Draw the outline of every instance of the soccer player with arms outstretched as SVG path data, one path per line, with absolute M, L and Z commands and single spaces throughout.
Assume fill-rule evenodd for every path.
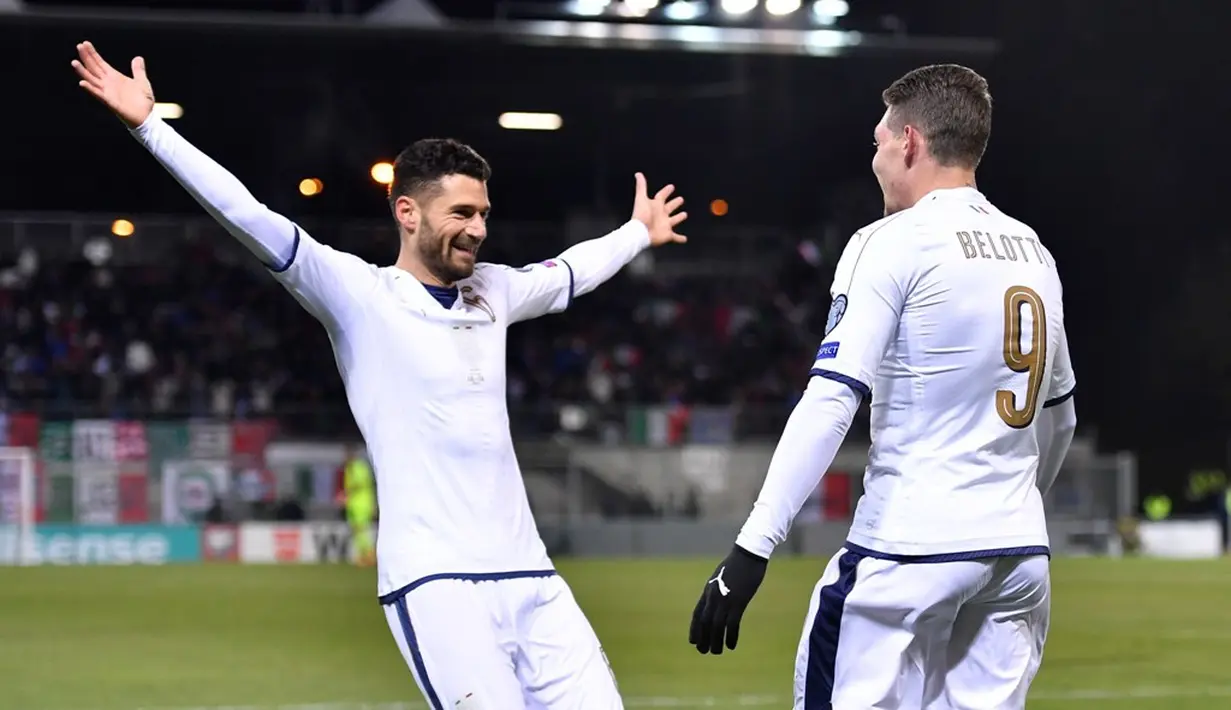
M 913 70 L 882 93 L 886 110 L 875 132 L 874 172 L 884 194 L 885 217 L 854 234 L 835 270 L 830 317 L 805 392 L 782 433 L 758 499 L 730 554 L 711 576 L 693 614 L 689 641 L 705 654 L 736 648 L 742 614 L 765 575 L 768 559 L 839 448 L 862 399 L 871 397 L 871 445 L 861 498 L 845 546 L 831 559 L 813 593 L 798 651 L 794 694 L 796 710 L 1020 710 L 1040 665 L 1049 621 L 1049 545 L 1042 496 L 1056 478 L 1076 427 L 1073 375 L 1064 327 L 1061 285 L 1053 258 L 1030 227 L 998 210 L 975 186 L 975 173 L 990 135 L 992 104 L 986 81 L 969 68 L 938 64 Z
M 416 141 L 398 156 L 389 199 L 402 244 L 396 265 L 379 267 L 321 244 L 288 219 L 267 209 L 233 176 L 153 115 L 154 97 L 141 57 L 132 61 L 132 78 L 109 66 L 90 43 L 82 43 L 73 64 L 83 88 L 123 119 L 139 142 L 232 234 L 266 264 L 279 282 L 327 329 L 352 410 L 376 470 L 381 526 L 377 544 L 378 592 L 394 637 L 430 707 L 476 710 L 610 710 L 623 707 L 614 678 L 595 634 L 564 581 L 557 576 L 533 521 L 511 440 L 506 402 L 505 345 L 508 325 L 566 309 L 574 299 L 606 281 L 646 247 L 686 241 L 674 228 L 686 218 L 669 185 L 650 198 L 638 173 L 632 219 L 608 235 L 572 246 L 553 260 L 516 269 L 476 261 L 486 235 L 488 165 L 474 150 L 453 140 Z

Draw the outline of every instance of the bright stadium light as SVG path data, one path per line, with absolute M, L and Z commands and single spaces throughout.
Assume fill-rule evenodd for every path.
M 323 190 L 324 185 L 322 181 L 316 178 L 306 178 L 301 180 L 298 187 L 300 194 L 306 197 L 311 197 L 320 194 Z
M 118 219 L 113 222 L 111 229 L 112 234 L 118 237 L 125 238 L 133 235 L 135 231 L 135 227 L 133 223 L 126 219 Z
M 643 17 L 659 5 L 658 0 L 625 0 L 618 8 L 620 14 L 627 17 Z
M 610 0 L 573 0 L 568 4 L 569 11 L 573 14 L 583 16 L 599 16 L 603 14 L 610 4 Z
M 849 11 L 849 6 L 846 0 L 815 0 L 811 7 L 813 18 L 818 24 L 829 26 L 835 23 L 836 19 L 847 15 Z
M 510 130 L 525 130 L 552 131 L 560 129 L 562 125 L 562 119 L 560 115 L 553 113 L 523 112 L 505 112 L 500 115 L 498 120 L 501 127 Z
M 705 13 L 706 9 L 705 3 L 698 0 L 677 0 L 664 7 L 663 13 L 666 18 L 673 21 L 682 22 L 686 22 L 698 19 Z
M 378 162 L 371 167 L 370 174 L 373 180 L 378 183 L 385 185 L 391 185 L 394 177 L 394 166 L 388 162 Z
M 154 104 L 154 113 L 160 118 L 167 120 L 172 120 L 181 118 L 184 112 L 182 105 L 175 103 L 163 103 L 159 102 Z
M 799 10 L 802 4 L 801 0 L 766 0 L 765 8 L 768 13 L 775 16 L 784 16 Z
M 757 0 L 722 0 L 720 4 L 721 9 L 727 14 L 735 16 L 744 15 L 755 9 L 757 5 Z

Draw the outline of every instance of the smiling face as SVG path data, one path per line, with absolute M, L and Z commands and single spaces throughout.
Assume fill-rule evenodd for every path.
M 424 139 L 411 144 L 396 159 L 389 198 L 401 237 L 401 251 L 397 265 L 428 285 L 449 286 L 473 274 L 479 249 L 486 237 L 486 221 L 490 207 L 486 185 L 492 173 L 487 163 L 474 149 L 453 139 Z
M 473 275 L 479 249 L 486 237 L 486 220 L 490 207 L 485 183 L 472 177 L 454 174 L 442 178 L 437 189 L 420 203 L 420 216 L 418 228 L 412 238 L 415 251 L 424 267 L 445 286 Z

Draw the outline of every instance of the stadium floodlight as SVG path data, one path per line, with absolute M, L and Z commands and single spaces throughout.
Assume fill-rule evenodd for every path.
M 525 112 L 504 112 L 499 117 L 499 125 L 503 128 L 510 130 L 526 130 L 549 131 L 558 130 L 562 125 L 562 119 L 559 114 L 551 113 Z
M 175 103 L 167 103 L 159 102 L 154 104 L 154 113 L 160 118 L 166 120 L 172 120 L 181 118 L 184 112 L 182 105 Z
M 123 238 L 128 237 L 135 233 L 135 226 L 130 220 L 120 218 L 114 221 L 111 228 L 112 235 Z
M 705 3 L 698 0 L 677 0 L 664 7 L 663 13 L 666 18 L 673 21 L 684 22 L 695 20 L 702 16 L 706 12 L 706 7 Z
M 849 11 L 849 6 L 846 0 L 815 0 L 811 7 L 811 11 L 814 19 L 817 23 L 824 25 L 832 25 L 839 18 L 847 15 Z
M 757 0 L 722 0 L 720 4 L 721 9 L 727 14 L 735 16 L 744 15 L 755 9 L 757 5 Z
M 766 0 L 765 8 L 768 13 L 775 16 L 784 16 L 799 10 L 802 4 L 801 0 Z
M 378 162 L 371 167 L 370 174 L 373 180 L 378 183 L 385 185 L 391 185 L 394 177 L 394 166 L 388 162 Z
M 567 5 L 570 13 L 582 16 L 600 16 L 605 12 L 610 4 L 610 0 L 573 0 Z
M 300 194 L 306 197 L 311 197 L 320 194 L 323 190 L 323 182 L 317 178 L 305 178 L 299 182 L 299 190 Z
M 618 7 L 620 15 L 627 17 L 643 17 L 659 5 L 658 0 L 624 0 Z

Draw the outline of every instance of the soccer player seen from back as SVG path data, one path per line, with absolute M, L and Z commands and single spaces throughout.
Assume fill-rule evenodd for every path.
M 511 439 L 506 401 L 505 330 L 513 323 L 560 311 L 614 275 L 646 247 L 686 241 L 674 228 L 687 217 L 669 185 L 650 198 L 643 175 L 636 174 L 632 219 L 608 235 L 577 244 L 551 260 L 516 269 L 477 261 L 487 235 L 489 165 L 472 148 L 452 140 L 418 140 L 397 157 L 389 200 L 400 238 L 400 254 L 395 265 L 379 267 L 320 243 L 293 222 L 260 204 L 234 177 L 153 114 L 154 99 L 142 58 L 132 60 L 132 78 L 109 66 L 90 43 L 82 43 L 73 64 L 83 88 L 117 114 L 140 142 L 223 227 L 255 254 L 328 333 L 351 408 L 374 466 L 381 524 L 377 541 L 378 593 L 395 640 L 431 709 L 467 710 L 613 710 L 623 705 L 599 641 L 565 582 L 558 577 L 534 524 Z
M 871 164 L 884 196 L 885 217 L 854 234 L 836 267 L 828 322 L 804 395 L 789 419 L 775 450 L 761 492 L 728 557 L 712 573 L 693 614 L 689 641 L 705 654 L 736 648 L 741 616 L 766 573 L 768 559 L 837 453 L 862 399 L 871 398 L 871 440 L 863 491 L 845 544 L 830 561 L 812 595 L 798 651 L 794 686 L 795 710 L 1021 710 L 1041 661 L 1049 620 L 1049 544 L 1042 497 L 1057 476 L 1077 423 L 1072 395 L 1076 384 L 1065 337 L 1061 285 L 1052 256 L 1031 227 L 1003 213 L 975 188 L 975 175 L 989 138 L 993 103 L 985 79 L 966 67 L 936 64 L 911 71 L 882 93 L 886 110 L 874 133 L 876 152 Z

